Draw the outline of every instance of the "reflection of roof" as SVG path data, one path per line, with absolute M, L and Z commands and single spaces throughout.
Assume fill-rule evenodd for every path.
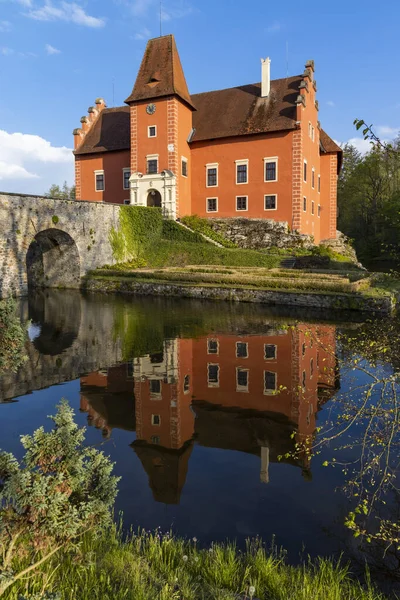
M 168 449 L 161 446 L 148 444 L 147 442 L 141 440 L 137 440 L 131 445 L 141 462 L 149 478 L 149 484 L 152 490 L 154 499 L 158 502 L 169 504 L 179 504 L 181 493 L 186 480 L 189 459 L 193 448 L 193 444 L 192 439 L 178 450 Z
M 129 431 L 135 431 L 135 404 L 133 392 L 126 391 L 117 393 L 113 392 L 108 392 L 106 389 L 93 386 L 81 385 L 81 393 L 88 402 L 91 408 L 104 419 L 108 427 L 112 429 L 116 428 Z
M 196 414 L 195 427 L 195 435 L 199 444 L 203 446 L 224 449 L 228 449 L 253 454 L 260 456 L 261 446 L 268 446 L 270 450 L 270 462 L 278 462 L 278 456 L 290 452 L 294 452 L 294 442 L 290 435 L 297 429 L 297 425 L 282 414 L 252 410 L 245 410 L 238 408 L 227 408 L 202 401 L 196 401 L 192 404 Z M 281 461 L 293 464 L 300 464 L 291 458 Z

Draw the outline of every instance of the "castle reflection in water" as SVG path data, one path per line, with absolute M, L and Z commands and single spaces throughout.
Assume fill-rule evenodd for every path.
M 100 429 L 109 437 L 114 427 L 137 433 L 132 446 L 148 476 L 154 499 L 167 504 L 178 504 L 185 483 L 194 444 L 204 446 L 253 454 L 260 457 L 260 479 L 267 484 L 269 480 L 269 465 L 279 460 L 301 468 L 305 477 L 311 477 L 310 461 L 306 452 L 295 454 L 296 442 L 305 447 L 315 432 L 317 414 L 323 403 L 332 396 L 338 386 L 335 352 L 336 327 L 329 325 L 299 324 L 293 327 L 271 328 L 261 335 L 212 334 L 194 339 L 165 339 L 160 352 L 133 359 L 127 363 L 89 374 L 81 379 L 80 409 L 88 414 L 88 423 Z

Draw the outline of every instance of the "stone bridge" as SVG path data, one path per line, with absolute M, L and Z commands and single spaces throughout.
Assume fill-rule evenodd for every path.
M 71 201 L 35 196 L 0 193 L 0 298 L 12 295 L 20 296 L 28 294 L 28 286 L 37 287 L 58 287 L 79 288 L 80 278 L 92 269 L 113 262 L 112 250 L 109 239 L 110 229 L 118 227 L 120 205 L 81 201 Z

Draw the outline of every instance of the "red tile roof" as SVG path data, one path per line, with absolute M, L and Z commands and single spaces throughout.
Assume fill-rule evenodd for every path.
M 82 143 L 74 153 L 75 155 L 88 154 L 110 151 L 130 149 L 130 109 L 127 105 L 121 107 L 104 109 L 100 114 L 98 118 L 86 135 Z
M 329 136 L 325 131 L 321 129 L 320 132 L 320 147 L 322 153 L 337 153 L 338 157 L 338 161 L 337 172 L 339 173 L 342 165 L 343 155 L 343 151 Z
M 142 61 L 132 93 L 125 101 L 128 104 L 139 101 L 147 100 L 174 95 L 178 96 L 192 108 L 194 108 L 188 89 L 173 34 L 149 40 Z

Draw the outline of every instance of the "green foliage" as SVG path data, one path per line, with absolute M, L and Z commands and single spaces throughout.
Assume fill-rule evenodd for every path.
M 0 478 L 2 485 L 0 492 L 0 541 L 3 552 L 0 573 L 8 575 L 0 579 L 0 595 L 15 582 L 37 568 L 62 548 L 66 548 L 77 537 L 94 528 L 98 529 L 111 522 L 111 511 L 116 495 L 117 478 L 111 475 L 114 466 L 107 457 L 96 449 L 85 446 L 85 430 L 78 428 L 73 419 L 74 413 L 64 399 L 58 407 L 58 413 L 52 418 L 54 429 L 47 433 L 42 426 L 31 435 L 22 436 L 21 441 L 26 453 L 20 464 L 13 455 L 4 452 L 0 452 Z M 20 554 L 27 558 L 27 566 L 18 570 Z
M 384 596 L 371 585 L 367 576 L 366 587 L 351 576 L 348 566 L 332 559 L 306 560 L 298 566 L 287 565 L 285 553 L 273 546 L 267 550 L 259 539 L 249 541 L 245 550 L 241 552 L 232 544 L 212 544 L 210 548 L 200 549 L 196 540 L 188 541 L 157 531 L 153 533 L 140 532 L 125 537 L 114 527 L 97 537 L 86 535 L 73 554 L 60 553 L 59 566 L 55 563 L 48 566 L 48 572 L 52 568 L 56 571 L 47 586 L 47 594 L 59 593 L 63 600 L 230 600 L 258 598 L 281 600 L 384 600 Z M 18 587 L 23 595 L 35 594 L 44 587 L 47 572 L 42 572 L 24 583 L 19 583 Z M 16 600 L 16 596 L 8 594 L 5 600 Z
M 45 195 L 50 198 L 54 198 L 66 200 L 74 200 L 76 197 L 76 190 L 75 185 L 69 187 L 66 180 L 61 188 L 58 184 L 53 184 Z
M 26 359 L 25 348 L 25 344 L 27 337 L 26 330 L 22 325 L 16 313 L 16 306 L 14 300 L 8 300 L 4 301 L 0 301 L 0 374 L 5 371 L 16 371 Z
M 112 247 L 114 259 L 119 262 L 123 262 L 140 259 L 144 257 L 151 246 L 157 244 L 161 237 L 163 224 L 162 219 L 161 209 L 157 208 L 130 206 L 120 206 L 119 226 L 118 229 L 113 228 L 110 233 L 110 242 Z
M 191 228 L 193 231 L 201 233 L 205 235 L 211 239 L 219 243 L 224 247 L 229 248 L 237 248 L 236 244 L 226 238 L 221 234 L 215 231 L 210 225 L 208 219 L 202 218 L 196 215 L 186 216 L 181 219 L 182 223 Z
M 195 231 L 191 231 L 182 226 L 178 223 L 174 221 L 170 220 L 163 220 L 162 233 L 162 238 L 166 240 L 181 242 L 203 243 L 203 244 L 208 242 L 205 239 Z
M 59 220 L 59 217 L 57 215 L 53 215 L 52 218 L 53 225 L 54 223 L 55 225 L 58 224 Z

